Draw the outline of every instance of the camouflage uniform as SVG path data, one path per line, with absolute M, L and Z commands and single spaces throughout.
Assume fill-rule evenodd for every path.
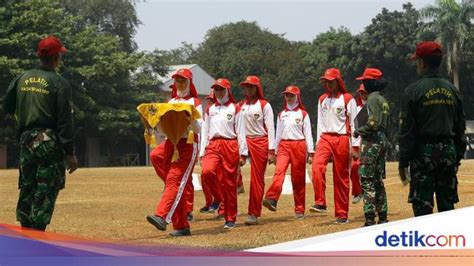
M 388 145 L 388 141 L 386 137 L 385 132 L 389 124 L 389 106 L 384 97 L 380 95 L 380 92 L 376 91 L 370 94 L 367 101 L 366 109 L 361 110 L 361 112 L 368 112 L 368 119 L 367 124 L 356 129 L 356 135 L 360 135 L 362 139 L 361 148 L 359 173 L 361 180 L 361 185 L 364 195 L 364 214 L 366 218 L 366 225 L 374 224 L 376 215 L 379 217 L 379 223 L 387 222 L 387 198 L 383 180 L 385 177 L 385 157 Z
M 410 167 L 411 182 L 408 202 L 412 204 L 414 216 L 432 214 L 434 205 L 433 196 L 436 192 L 438 211 L 454 210 L 454 205 L 458 200 L 456 175 L 458 166 L 466 148 L 464 132 L 465 128 L 465 121 L 461 98 L 457 89 L 448 81 L 442 78 L 434 71 L 428 71 L 422 78 L 407 88 L 404 93 L 403 101 L 400 117 L 400 129 L 399 133 L 400 147 L 400 153 L 399 168 Z
M 28 71 L 13 80 L 8 89 L 4 104 L 4 109 L 7 114 L 14 114 L 19 128 L 18 135 L 20 146 L 20 157 L 19 198 L 17 206 L 17 219 L 23 227 L 45 230 L 50 222 L 58 192 L 65 186 L 65 155 L 74 155 L 73 140 L 73 125 L 71 88 L 68 82 L 52 70 L 41 68 Z

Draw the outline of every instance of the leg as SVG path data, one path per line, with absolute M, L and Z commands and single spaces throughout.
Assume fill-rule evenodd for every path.
M 290 152 L 292 148 L 289 142 L 281 141 L 278 148 L 277 160 L 274 174 L 273 178 L 272 183 L 266 194 L 265 198 L 268 199 L 278 201 L 282 190 L 282 186 L 285 178 L 286 171 L 289 165 L 291 158 Z
M 326 180 L 326 168 L 329 161 L 332 155 L 331 147 L 328 140 L 325 136 L 322 136 L 320 140 L 317 145 L 316 150 L 313 161 L 312 167 L 312 171 L 313 185 L 315 196 L 315 204 L 320 205 L 325 207 L 327 206 L 325 198 Z
M 264 194 L 264 182 L 265 174 L 268 158 L 268 141 L 267 137 L 261 137 L 257 138 L 247 138 L 247 142 L 250 156 L 251 160 L 251 180 L 249 198 L 248 214 L 253 216 L 260 217 L 261 213 L 263 196 Z
M 352 164 L 350 176 L 352 187 L 352 196 L 356 196 L 361 194 L 362 192 L 360 181 L 359 171 L 360 163 L 360 159 L 356 159 L 358 160 L 352 160 Z
M 306 184 L 305 180 L 306 166 L 306 141 L 300 141 L 298 142 L 294 142 L 294 145 L 291 150 L 291 177 L 292 181 L 293 193 L 295 205 L 295 213 L 300 214 L 304 214 L 305 210 L 305 192 Z
M 180 202 L 187 200 L 183 196 L 188 185 L 188 181 L 192 182 L 191 176 L 197 154 L 197 144 L 186 144 L 186 140 L 182 140 L 178 143 L 177 147 L 180 153 L 180 158 L 177 162 L 173 162 L 166 178 L 166 186 L 161 199 L 155 210 L 155 215 L 165 219 L 167 223 L 171 222 L 171 218 L 174 214 Z M 178 217 L 180 218 L 186 219 L 186 223 L 182 223 L 181 225 L 189 227 L 187 221 L 185 204 L 181 204 L 185 207 L 180 209 L 178 215 L 184 214 L 185 217 Z M 180 211 L 184 209 L 184 212 Z
M 383 180 L 385 172 L 385 159 L 382 153 L 382 156 L 379 156 L 377 164 L 377 168 L 376 175 L 374 179 L 375 183 L 376 201 L 376 208 L 378 215 L 379 219 L 379 223 L 381 221 L 386 221 L 387 219 L 388 206 L 387 201 L 387 196 Z
M 333 145 L 334 149 L 333 151 L 334 155 L 333 165 L 334 173 L 334 192 L 335 210 L 335 214 L 336 218 L 344 219 L 348 219 L 349 201 L 349 179 L 350 157 L 350 140 L 348 136 L 339 136 Z
M 219 188 L 219 183 L 217 177 L 217 173 L 221 163 L 220 154 L 219 150 L 216 144 L 216 141 L 212 141 L 208 146 L 206 151 L 206 155 L 203 157 L 201 162 L 202 172 L 201 176 L 203 180 L 205 180 L 212 198 L 214 198 L 215 201 L 220 203 L 222 201 L 222 197 Z
M 169 163 L 166 162 L 166 151 L 165 145 L 166 141 L 165 141 L 160 144 L 160 145 L 153 149 L 151 153 L 150 154 L 150 160 L 158 176 L 165 182 L 166 175 L 169 170 Z
M 224 198 L 224 214 L 226 222 L 235 222 L 237 217 L 237 181 L 238 177 L 237 174 L 239 166 L 239 153 L 237 141 L 233 140 L 231 141 L 221 141 L 222 145 L 220 146 L 222 151 L 222 170 L 219 176 L 219 183 L 222 184 L 222 190 Z

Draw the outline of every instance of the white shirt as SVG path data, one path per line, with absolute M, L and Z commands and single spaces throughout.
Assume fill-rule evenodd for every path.
M 347 111 L 344 100 L 344 96 L 342 93 L 336 97 L 322 96 L 319 98 L 325 97 L 325 99 L 321 101 L 320 99 L 318 102 L 318 108 L 317 131 L 317 142 L 319 142 L 320 138 L 323 133 L 332 133 L 336 134 L 345 135 L 351 134 L 354 130 L 354 120 L 357 114 L 357 105 L 355 100 L 351 98 L 347 105 Z M 349 121 L 350 132 L 347 132 L 346 125 L 346 119 L 350 120 Z M 353 136 L 351 142 L 353 146 L 358 146 L 354 137 Z
M 310 153 L 314 153 L 314 145 L 312 137 L 311 124 L 309 117 L 306 111 L 298 108 L 298 109 L 290 111 L 291 110 L 284 110 L 278 115 L 275 141 L 276 151 L 281 140 L 306 140 L 307 152 Z
M 261 100 L 258 100 L 254 103 L 245 103 L 241 108 L 242 129 L 245 131 L 244 136 L 252 138 L 253 137 L 268 136 L 268 150 L 275 150 L 275 135 L 274 118 L 273 111 L 269 102 L 266 103 L 262 109 Z M 244 151 L 243 155 L 247 155 L 248 151 Z
M 206 145 L 214 138 L 239 139 L 245 139 L 245 136 L 238 136 L 239 134 L 243 134 L 243 130 L 241 129 L 240 108 L 238 104 L 230 103 L 226 105 L 212 104 L 205 113 L 205 117 L 201 133 L 201 148 L 200 157 L 204 156 Z M 246 148 L 246 141 L 239 141 L 239 149 L 240 155 Z

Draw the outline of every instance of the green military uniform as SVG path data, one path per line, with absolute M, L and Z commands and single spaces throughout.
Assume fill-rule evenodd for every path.
M 361 112 L 368 111 L 368 119 L 367 124 L 356 129 L 356 134 L 360 135 L 362 140 L 361 146 L 359 174 L 361 179 L 361 186 L 364 193 L 364 214 L 368 222 L 375 220 L 377 214 L 379 218 L 379 222 L 387 222 L 387 198 L 383 180 L 385 177 L 385 159 L 388 143 L 386 136 L 386 131 L 389 125 L 389 106 L 385 98 L 377 90 L 368 96 L 367 105 Z
M 400 117 L 400 129 L 399 133 L 400 151 L 399 168 L 409 167 L 411 176 L 409 198 L 408 202 L 412 204 L 415 216 L 425 215 L 433 212 L 434 205 L 433 194 L 436 193 L 438 211 L 454 210 L 454 203 L 458 202 L 457 185 L 457 169 L 466 148 L 465 135 L 465 119 L 460 95 L 457 89 L 448 81 L 442 78 L 434 71 L 429 71 L 420 79 L 405 89 Z
M 14 114 L 19 128 L 18 135 L 20 146 L 20 170 L 19 187 L 20 191 L 17 209 L 17 220 L 25 227 L 44 230 L 50 222 L 58 192 L 65 186 L 65 166 L 64 155 L 74 155 L 73 142 L 72 92 L 69 83 L 55 72 L 47 69 L 39 68 L 26 72 L 13 80 L 8 89 L 4 104 L 4 110 L 10 114 Z

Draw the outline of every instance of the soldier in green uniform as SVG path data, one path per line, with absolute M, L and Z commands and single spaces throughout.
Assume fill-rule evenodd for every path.
M 39 42 L 37 54 L 40 60 L 40 67 L 27 71 L 13 80 L 8 88 L 4 103 L 5 113 L 14 115 L 18 126 L 18 136 L 20 147 L 20 168 L 19 187 L 20 191 L 16 214 L 21 226 L 44 231 L 50 222 L 53 213 L 55 202 L 59 192 L 65 185 L 65 174 L 66 166 L 70 173 L 74 172 L 78 166 L 77 158 L 74 154 L 73 139 L 73 107 L 71 86 L 67 81 L 55 72 L 60 63 L 62 53 L 67 51 L 55 36 L 48 36 Z
M 438 70 L 442 60 L 442 51 L 440 45 L 435 42 L 422 42 L 417 45 L 415 54 L 411 59 L 416 59 L 417 71 L 421 78 L 405 89 L 401 108 L 399 136 L 400 146 L 399 173 L 402 182 L 406 183 L 410 182 L 410 189 L 408 202 L 412 203 L 413 211 L 415 216 L 427 215 L 433 212 L 434 204 L 433 195 L 436 194 L 436 203 L 439 212 L 455 209 L 453 205 L 459 201 L 457 191 L 457 171 L 466 148 L 465 132 L 465 119 L 460 95 L 458 90 L 453 84 L 439 76 Z
M 386 100 L 380 93 L 387 85 L 387 81 L 382 78 L 383 74 L 379 69 L 373 68 L 366 68 L 362 76 L 356 79 L 362 81 L 366 90 L 369 94 L 367 103 L 359 113 L 355 120 L 356 128 L 354 134 L 356 137 L 360 135 L 362 140 L 361 145 L 359 175 L 361 179 L 361 186 L 363 191 L 364 201 L 364 213 L 366 221 L 364 226 L 370 226 L 376 223 L 375 219 L 378 215 L 378 223 L 387 223 L 387 198 L 383 180 L 385 177 L 385 157 L 388 145 L 386 134 L 389 124 L 389 106 Z

